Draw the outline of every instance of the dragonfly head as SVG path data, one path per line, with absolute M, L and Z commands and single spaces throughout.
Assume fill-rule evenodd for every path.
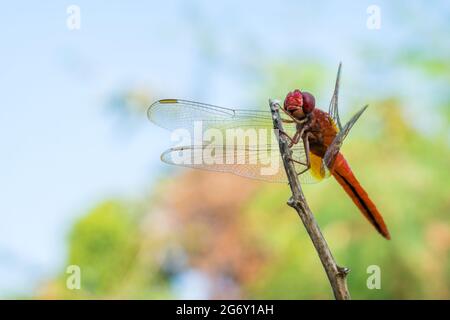
M 284 103 L 284 109 L 292 114 L 295 118 L 302 118 L 313 111 L 315 107 L 315 99 L 313 95 L 307 92 L 302 92 L 297 89 L 292 92 L 289 92 L 286 97 Z

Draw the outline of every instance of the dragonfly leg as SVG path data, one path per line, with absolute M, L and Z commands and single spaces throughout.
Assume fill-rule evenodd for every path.
M 298 143 L 301 137 L 303 131 L 297 131 L 294 135 L 293 137 L 289 136 L 286 132 L 280 130 L 280 134 L 282 134 L 286 136 L 289 140 L 290 142 L 288 147 L 290 148 L 294 145 Z
M 282 111 L 290 117 L 292 121 L 298 124 L 302 124 L 306 122 L 307 120 L 307 118 L 300 120 L 296 118 L 291 114 L 283 108 L 280 108 Z
M 305 169 L 304 169 L 297 175 L 300 175 L 309 170 L 311 166 L 310 158 L 310 154 L 309 137 L 310 133 L 309 132 L 303 137 L 303 141 L 305 150 L 306 160 L 306 164 L 302 164 L 305 165 Z M 302 131 L 303 133 L 303 130 Z
M 280 129 L 280 133 L 286 136 L 290 141 L 289 148 L 291 148 L 291 147 L 299 142 L 300 138 L 302 138 L 306 129 L 310 128 L 309 127 L 308 125 L 303 122 L 305 122 L 303 119 L 302 122 L 300 124 L 301 130 L 297 130 L 293 137 L 290 136 L 285 132 L 281 130 Z M 285 121 L 290 121 L 288 120 L 287 120 Z
M 310 165 L 309 152 L 309 142 L 306 143 L 308 143 L 307 148 L 308 148 L 308 152 L 306 154 L 306 158 L 307 162 L 306 163 L 292 158 L 291 156 L 289 159 L 289 160 L 295 163 L 302 164 L 300 165 L 306 166 L 306 170 L 303 170 L 300 174 L 304 172 L 309 169 Z M 296 141 L 292 141 L 296 144 L 299 142 L 300 138 L 303 134 L 303 130 L 301 131 L 297 131 L 297 132 L 294 137 Z M 293 146 L 291 145 L 288 147 L 290 148 Z M 303 141 L 305 141 L 305 138 L 303 138 Z M 308 134 L 307 135 L 308 137 Z
M 279 130 L 279 133 L 285 136 L 290 141 L 289 148 L 294 144 L 294 139 L 296 139 L 297 140 L 296 144 L 297 142 L 298 144 L 298 138 L 296 137 L 297 133 L 292 137 L 287 133 L 285 131 Z
M 305 139 L 304 138 L 304 133 L 307 128 L 307 125 L 303 125 L 301 128 L 301 130 L 299 132 L 299 138 Z
M 297 163 L 303 166 L 307 166 L 307 164 L 298 160 L 294 159 L 290 157 L 290 158 L 287 159 L 295 163 Z M 298 175 L 301 174 L 300 172 Z M 303 174 L 303 171 L 302 172 Z
M 292 148 L 292 146 L 298 143 L 300 139 L 301 135 L 301 134 L 298 130 L 293 137 L 288 147 L 291 148 Z

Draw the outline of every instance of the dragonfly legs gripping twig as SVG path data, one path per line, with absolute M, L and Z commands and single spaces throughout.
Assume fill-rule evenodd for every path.
M 300 121 L 296 119 L 294 119 L 294 121 L 291 121 L 286 119 L 282 119 L 282 122 L 288 123 L 292 123 L 295 121 L 295 122 L 300 125 L 296 128 L 302 128 L 299 130 L 297 130 L 293 137 L 292 137 L 284 131 L 280 130 L 280 134 L 282 134 L 288 138 L 290 142 L 289 147 L 290 148 L 294 145 L 298 143 L 303 137 L 305 131 L 308 127 L 305 123 L 308 119 L 304 119 Z
M 284 131 L 280 131 L 280 134 L 282 134 L 289 139 L 290 142 L 288 147 L 292 149 L 292 146 L 296 144 L 302 139 L 303 141 L 305 152 L 306 159 L 306 163 L 300 161 L 292 158 L 290 156 L 289 160 L 293 162 L 301 165 L 306 167 L 300 172 L 296 175 L 300 175 L 309 170 L 311 166 L 310 159 L 310 155 L 309 138 L 310 132 L 304 133 L 307 127 L 307 125 L 303 126 L 301 130 L 296 132 L 293 137 L 292 137 Z
M 290 142 L 288 146 L 290 148 L 295 145 L 300 141 L 301 135 L 299 131 L 296 132 L 293 137 L 292 137 L 284 131 L 280 131 L 280 134 L 285 135 L 283 136 L 287 137 Z
M 309 138 L 310 132 L 307 132 L 302 138 L 303 140 L 305 151 L 306 160 L 305 169 L 304 169 L 299 173 L 296 175 L 300 175 L 309 170 L 311 166 L 310 157 L 310 153 Z M 302 131 L 303 133 L 303 130 Z

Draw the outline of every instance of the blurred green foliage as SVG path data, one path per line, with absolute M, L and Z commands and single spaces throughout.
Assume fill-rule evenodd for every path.
M 89 293 L 104 294 L 113 290 L 120 282 L 120 277 L 126 274 L 132 263 L 136 254 L 138 245 L 137 238 L 137 226 L 132 220 L 129 210 L 124 206 L 117 202 L 107 202 L 93 209 L 88 215 L 76 223 L 70 237 L 69 264 L 78 265 L 83 269 L 83 290 Z
M 70 290 L 65 286 L 68 275 L 63 274 L 55 281 L 48 284 L 40 290 L 42 297 L 55 298 L 69 298 L 73 299 L 88 298 L 124 298 L 128 297 L 139 298 L 143 297 L 164 298 L 169 297 L 166 286 L 158 272 L 142 266 L 142 257 L 140 248 L 144 245 L 140 236 L 139 229 L 140 221 L 137 214 L 136 206 L 117 200 L 104 202 L 92 209 L 86 216 L 82 218 L 74 225 L 69 237 L 69 249 L 67 265 L 78 265 L 81 270 L 81 290 Z

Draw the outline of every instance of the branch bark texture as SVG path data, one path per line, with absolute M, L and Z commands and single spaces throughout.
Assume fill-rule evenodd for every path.
M 339 267 L 336 263 L 333 256 L 309 207 L 300 185 L 295 167 L 291 160 L 292 156 L 292 151 L 289 147 L 289 142 L 285 136 L 281 134 L 277 134 L 281 154 L 284 166 L 288 179 L 292 194 L 291 198 L 288 201 L 288 205 L 296 210 L 305 227 L 318 254 L 327 275 L 335 297 L 338 300 L 350 300 L 350 294 L 347 287 L 346 279 L 349 269 L 344 267 Z M 279 113 L 280 104 L 277 101 L 271 100 L 269 102 L 273 120 L 275 132 L 279 132 L 283 131 L 282 122 Z

